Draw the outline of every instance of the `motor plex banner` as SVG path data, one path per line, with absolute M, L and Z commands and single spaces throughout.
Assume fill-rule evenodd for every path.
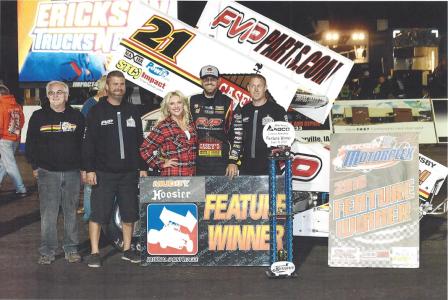
M 269 185 L 267 176 L 240 176 L 230 180 L 225 176 L 207 177 L 152 177 L 142 178 L 140 182 L 140 213 L 142 257 L 143 265 L 189 265 L 212 266 L 267 266 L 269 262 Z M 277 227 L 277 241 L 280 250 L 283 246 L 284 228 L 281 220 Z M 277 197 L 278 211 L 285 210 L 285 194 L 279 193 Z M 279 191 L 283 191 L 283 178 L 278 178 Z
M 201 33 L 196 29 L 176 19 L 169 17 L 162 13 L 143 4 L 140 4 L 145 14 L 136 14 L 134 17 L 139 19 L 139 26 L 131 28 L 125 38 L 121 40 L 119 53 L 112 64 L 113 68 L 123 71 L 127 79 L 144 88 L 160 96 L 164 97 L 168 91 L 181 90 L 184 94 L 189 95 L 202 92 L 199 76 L 200 69 L 206 65 L 214 65 L 219 69 L 221 77 L 221 87 L 237 101 L 243 100 L 248 96 L 242 90 L 238 93 L 233 90 L 238 87 L 225 79 L 233 74 L 248 73 L 255 73 L 256 61 L 249 56 L 244 55 Z M 295 94 L 296 88 L 295 83 L 279 73 L 267 67 L 262 69 L 259 73 L 266 77 L 271 86 L 270 92 L 279 105 L 287 109 Z
M 199 30 L 211 36 L 240 52 L 255 59 L 262 66 L 261 71 L 267 67 L 277 71 L 296 83 L 296 88 L 317 96 L 324 96 L 326 104 L 320 107 L 308 107 L 305 103 L 298 111 L 310 118 L 323 124 L 330 111 L 333 102 L 338 95 L 354 63 L 350 60 L 339 54 L 259 14 L 236 2 L 221 0 L 208 1 L 197 24 Z M 275 82 L 268 80 L 268 87 L 270 91 L 274 86 Z M 310 99 L 301 101 L 311 103 L 317 99 Z M 272 8 L 275 9 L 275 2 Z
M 415 268 L 419 267 L 419 211 L 418 188 L 418 139 L 416 133 L 382 134 L 362 133 L 364 134 L 334 134 L 331 141 L 330 206 L 330 227 L 328 257 L 330 266 L 339 267 L 370 267 Z

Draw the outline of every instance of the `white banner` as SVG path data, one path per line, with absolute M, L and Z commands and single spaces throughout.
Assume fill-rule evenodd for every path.
M 423 144 L 428 143 L 436 143 L 436 138 L 431 104 L 429 99 L 420 99 L 398 100 L 382 100 L 336 101 L 332 109 L 332 121 L 334 133 L 402 133 L 415 132 L 419 133 L 419 143 Z
M 136 14 L 139 26 L 130 28 L 125 38 L 121 40 L 119 54 L 114 59 L 112 64 L 113 68 L 123 71 L 127 79 L 144 88 L 162 97 L 168 92 L 174 90 L 181 90 L 184 94 L 190 95 L 202 92 L 200 84 L 199 73 L 201 67 L 211 64 L 218 68 L 222 77 L 229 77 L 235 74 L 248 73 L 253 73 L 256 66 L 256 61 L 204 35 L 194 28 L 164 14 L 150 7 L 140 4 L 145 14 Z M 270 84 L 270 92 L 280 105 L 287 109 L 296 91 L 295 83 L 277 72 L 269 68 L 263 68 L 260 73 L 265 76 Z M 239 93 L 226 91 L 228 95 L 233 93 L 238 100 Z
M 337 53 L 255 12 L 240 4 L 230 1 L 220 0 L 208 1 L 208 2 L 197 24 L 198 29 L 242 53 L 256 60 L 261 72 L 267 67 L 277 71 L 296 83 L 296 88 L 315 95 L 322 96 L 328 100 L 327 104 L 319 108 L 307 108 L 305 104 L 298 111 L 316 121 L 323 123 L 331 110 L 331 105 L 339 93 L 353 65 L 352 61 Z M 270 91 L 276 84 L 268 79 L 268 87 Z M 272 8 L 275 9 L 275 2 Z

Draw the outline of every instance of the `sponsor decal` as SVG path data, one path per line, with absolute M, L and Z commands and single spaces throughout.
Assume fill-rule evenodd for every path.
M 147 252 L 151 255 L 196 255 L 198 250 L 198 209 L 196 204 L 190 203 L 152 203 L 147 205 Z
M 272 273 L 276 274 L 274 275 L 277 276 L 290 276 L 295 270 L 295 266 L 292 262 L 286 261 L 280 261 L 273 263 L 270 268 Z
M 195 121 L 197 128 L 201 129 L 202 128 L 216 128 L 220 127 L 223 122 L 223 120 L 218 118 L 210 118 L 204 117 L 200 117 Z
M 73 83 L 72 81 L 71 87 L 76 88 L 89 88 L 94 86 L 95 82 L 76 81 L 74 81 Z
M 198 155 L 202 157 L 221 157 L 222 153 L 222 144 L 220 143 L 206 142 L 200 142 L 198 147 L 199 151 L 198 150 Z
M 338 95 L 354 63 L 349 59 L 326 47 L 262 15 L 257 13 L 238 3 L 226 0 L 208 1 L 196 26 L 204 33 L 214 37 L 221 42 L 244 54 L 257 60 L 257 65 L 270 68 L 294 82 L 297 93 L 298 88 L 305 93 L 311 94 L 305 97 L 299 96 L 296 100 L 297 110 L 320 123 L 324 122 L 331 109 L 331 105 Z
M 136 125 L 135 121 L 131 116 L 130 118 L 126 120 L 126 126 L 129 127 L 136 127 Z
M 210 28 L 214 29 L 219 26 L 224 28 L 228 28 L 227 35 L 230 38 L 234 38 L 238 37 L 238 42 L 242 43 L 246 41 L 250 43 L 255 44 L 261 41 L 265 37 L 269 30 L 269 26 L 265 24 L 254 19 L 244 20 L 244 13 L 239 11 L 231 6 L 228 6 L 221 12 L 218 15 L 213 21 Z
M 317 108 L 322 107 L 328 104 L 329 100 L 326 96 L 320 96 L 316 95 L 304 94 L 297 93 L 290 106 L 292 108 Z
M 293 177 L 292 180 L 302 181 L 307 182 L 313 180 L 320 172 L 322 168 L 322 160 L 317 156 L 309 154 L 299 153 L 293 153 L 294 157 L 292 163 L 292 173 Z
M 113 125 L 114 124 L 114 120 L 113 119 L 109 119 L 107 120 L 102 120 L 100 124 L 101 124 L 101 126 Z
M 274 119 L 268 115 L 262 119 L 262 125 L 264 126 L 272 122 L 274 122 Z
M 244 20 L 244 13 L 239 11 L 233 6 L 226 6 L 214 19 L 211 24 L 212 29 L 219 27 L 227 28 L 227 36 L 229 39 L 238 38 L 239 43 L 248 42 L 257 46 L 252 50 L 256 52 L 286 69 L 291 71 L 319 85 L 333 76 L 344 66 L 344 62 L 339 59 L 337 54 L 333 52 L 333 56 L 328 55 L 320 49 L 316 49 L 316 44 L 310 40 L 297 38 L 301 35 L 293 36 L 288 32 L 280 30 L 280 27 L 271 31 L 268 25 L 252 17 L 249 19 Z
M 291 146 L 295 138 L 295 134 L 293 126 L 289 122 L 277 121 L 275 122 L 271 122 L 264 126 L 262 135 L 264 141 L 267 145 L 269 147 L 287 146 Z
M 141 78 L 144 81 L 152 85 L 153 86 L 163 90 L 165 87 L 166 85 L 167 84 L 156 79 L 148 74 L 144 72 L 143 71 Z
M 401 161 L 408 161 L 412 160 L 416 149 L 407 142 L 397 142 L 395 137 L 389 136 L 379 136 L 369 143 L 359 144 L 345 145 L 338 149 L 338 156 L 332 161 L 336 171 L 359 170 L 365 171 L 367 172 L 373 169 L 387 168 L 397 164 Z
M 436 195 L 438 194 L 448 174 L 448 168 L 445 166 L 427 157 L 422 154 L 419 154 L 419 193 L 420 199 L 424 201 L 429 199 L 432 193 Z
M 128 50 L 130 49 L 125 49 L 124 57 L 130 60 L 131 60 L 137 64 L 141 66 L 144 60 L 144 58 L 143 57 L 139 55 L 134 53 L 135 52 Z
M 164 78 L 168 76 L 169 75 L 169 71 L 166 69 L 158 65 L 153 62 L 150 62 L 146 65 L 147 71 L 156 76 L 158 76 Z
M 233 83 L 222 77 L 221 77 L 219 89 L 222 93 L 228 96 L 235 101 L 236 100 L 238 104 L 242 107 L 252 101 L 252 100 L 249 93 L 244 89 Z
M 31 34 L 33 40 L 32 47 L 32 51 L 37 52 L 87 52 L 101 51 L 104 53 L 109 53 L 116 49 L 122 37 L 123 27 L 126 27 L 128 23 L 128 15 L 132 1 L 48 1 L 46 2 L 40 2 L 37 9 L 35 22 Z
M 142 75 L 143 71 L 142 69 L 133 65 L 129 63 L 124 60 L 119 60 L 115 66 L 118 70 L 120 70 L 135 79 L 139 78 Z

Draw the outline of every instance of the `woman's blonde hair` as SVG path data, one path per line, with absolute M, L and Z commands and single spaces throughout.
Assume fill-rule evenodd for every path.
M 170 114 L 168 110 L 169 104 L 169 100 L 174 96 L 178 96 L 181 100 L 183 104 L 183 114 L 182 119 L 181 121 L 183 126 L 188 126 L 190 119 L 191 114 L 190 113 L 188 100 L 186 96 L 181 92 L 177 90 L 176 91 L 168 92 L 163 99 L 161 103 L 161 115 L 158 121 L 158 123 L 164 120 L 168 117 L 170 116 Z

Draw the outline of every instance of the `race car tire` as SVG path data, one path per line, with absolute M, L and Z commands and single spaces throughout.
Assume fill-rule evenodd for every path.
M 120 251 L 123 251 L 123 238 L 122 233 L 121 218 L 119 212 L 119 208 L 117 203 L 115 203 L 113 209 L 112 217 L 109 224 L 102 227 L 102 231 L 106 237 L 115 248 Z M 131 242 L 131 249 L 135 249 L 141 252 L 140 237 L 140 226 L 138 220 L 134 225 L 134 230 Z

